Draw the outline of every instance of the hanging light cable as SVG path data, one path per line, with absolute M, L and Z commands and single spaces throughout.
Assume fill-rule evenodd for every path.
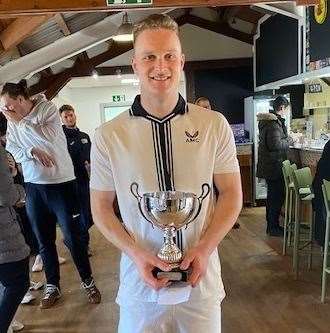
M 116 35 L 115 35 L 111 38 L 117 42 L 124 42 L 133 41 L 133 32 L 132 34 L 133 29 L 133 25 L 127 13 L 128 12 L 125 12 L 122 19 L 122 23 L 118 29 Z

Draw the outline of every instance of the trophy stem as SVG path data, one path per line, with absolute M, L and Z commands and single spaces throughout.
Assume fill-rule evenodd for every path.
M 180 263 L 182 259 L 182 252 L 174 242 L 175 233 L 176 229 L 173 227 L 166 227 L 164 230 L 164 243 L 162 247 L 157 255 L 160 259 L 167 263 L 168 263 L 172 264 L 173 268 L 179 267 Z

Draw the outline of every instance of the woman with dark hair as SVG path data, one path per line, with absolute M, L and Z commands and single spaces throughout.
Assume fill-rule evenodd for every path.
M 21 301 L 28 289 L 30 284 L 29 279 L 29 249 L 24 240 L 13 206 L 25 200 L 25 193 L 23 187 L 13 183 L 13 178 L 10 172 L 5 149 L 0 144 L 0 283 L 4 288 L 0 298 L 0 333 L 6 333 Z
M 330 141 L 328 141 L 325 146 L 320 160 L 317 165 L 316 173 L 313 182 L 313 189 L 315 197 L 313 200 L 313 208 L 315 212 L 315 239 L 320 246 L 324 246 L 325 235 L 326 223 L 326 213 L 323 196 L 322 189 L 323 179 L 330 181 Z
M 283 96 L 278 96 L 273 102 L 273 109 L 268 113 L 261 113 L 257 114 L 259 133 L 258 164 L 257 162 L 257 177 L 265 179 L 267 184 L 266 218 L 267 222 L 266 232 L 271 236 L 283 236 L 283 229 L 279 224 L 279 219 L 282 206 L 284 202 L 285 194 L 285 189 L 284 180 L 282 172 L 282 162 L 287 159 L 287 153 L 292 140 L 288 135 L 284 116 L 288 111 L 289 101 Z

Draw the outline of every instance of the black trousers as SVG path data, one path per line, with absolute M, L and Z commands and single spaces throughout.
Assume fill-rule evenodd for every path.
M 30 285 L 29 274 L 29 259 L 27 258 L 20 261 L 2 264 L 0 264 L 0 333 L 7 333 L 8 329 L 20 303 L 28 289 Z
M 267 231 L 276 230 L 279 226 L 279 219 L 281 211 L 285 198 L 285 185 L 283 175 L 281 177 L 275 180 L 266 179 L 267 187 L 266 215 L 267 225 Z
M 27 197 L 26 202 L 27 213 L 30 220 L 39 245 L 39 252 L 43 260 L 47 283 L 60 287 L 60 275 L 58 257 L 55 241 L 56 241 L 56 221 L 59 225 L 64 237 L 64 243 L 69 249 L 74 262 L 82 281 L 91 277 L 92 273 L 87 251 L 87 246 L 83 238 L 84 231 L 81 227 L 81 216 L 78 201 L 76 182 L 71 180 L 70 182 L 55 184 L 38 184 L 26 183 L 26 190 Z

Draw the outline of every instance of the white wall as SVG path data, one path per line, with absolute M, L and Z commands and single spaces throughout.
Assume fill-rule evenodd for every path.
M 130 86 L 118 86 L 96 87 L 87 87 L 71 88 L 67 87 L 63 88 L 57 97 L 52 100 L 59 107 L 63 104 L 71 104 L 75 109 L 77 116 L 77 126 L 83 131 L 93 137 L 94 131 L 101 123 L 101 104 L 108 103 L 112 103 L 112 95 L 121 95 L 125 94 L 125 98 L 129 105 L 132 103 L 136 95 L 139 94 L 139 86 L 128 85 Z M 186 97 L 185 82 L 181 80 L 179 89 L 181 94 L 184 98 Z

